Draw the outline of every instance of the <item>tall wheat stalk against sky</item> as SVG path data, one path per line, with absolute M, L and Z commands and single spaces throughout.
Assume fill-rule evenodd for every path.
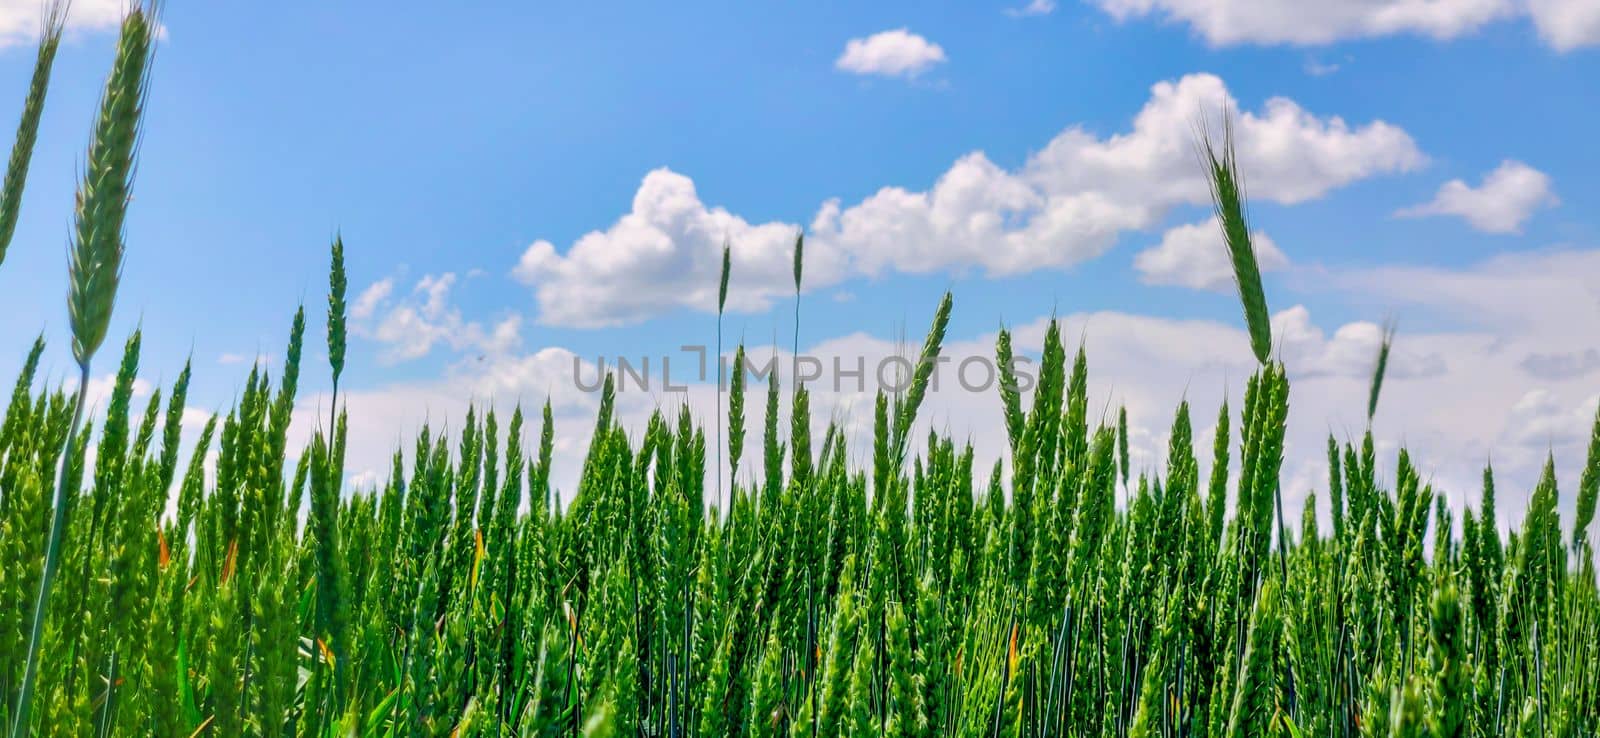
M 131 191 L 138 142 L 149 81 L 147 74 L 155 47 L 156 11 L 154 6 L 133 6 L 122 22 L 113 69 L 107 81 L 86 160 L 86 168 L 78 190 L 69 263 L 68 309 L 73 338 L 73 356 L 81 369 L 72 420 L 66 442 L 69 448 L 77 434 L 87 397 L 92 359 L 105 337 L 116 300 L 125 247 L 123 227 Z M 40 644 L 49 608 L 51 588 L 59 563 L 68 503 L 65 479 L 71 454 L 63 450 L 57 477 L 55 507 L 30 630 L 28 653 L 12 727 L 12 738 L 22 738 L 27 734 L 29 711 L 37 674 Z

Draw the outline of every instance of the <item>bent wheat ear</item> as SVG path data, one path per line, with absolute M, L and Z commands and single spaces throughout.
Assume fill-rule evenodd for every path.
M 793 253 L 793 279 L 796 293 L 800 291 L 802 283 L 803 263 L 804 231 L 797 232 Z
M 912 376 L 912 380 L 902 403 L 898 408 L 894 431 L 898 459 L 903 460 L 911 427 L 915 419 L 919 407 L 925 395 L 941 349 L 953 302 L 953 295 L 947 291 L 939 305 Z
M 717 504 L 723 506 L 722 493 L 722 456 L 723 452 L 722 427 L 720 421 L 723 386 L 722 329 L 722 319 L 728 291 L 731 262 L 731 248 L 726 238 L 723 245 L 718 297 L 716 363 L 716 390 L 717 406 L 716 410 L 717 426 L 716 456 Z
M 793 253 L 793 274 L 795 293 L 793 352 L 791 357 L 795 378 L 795 389 L 798 390 L 800 386 L 798 375 L 798 348 L 800 324 L 800 293 L 802 284 L 803 262 L 804 230 L 797 232 Z
M 721 269 L 718 298 L 718 312 L 719 316 L 724 312 L 728 292 L 731 262 L 731 245 L 725 240 L 722 253 Z
M 1385 327 L 1381 341 L 1373 375 L 1371 381 L 1367 417 L 1369 427 L 1373 421 L 1395 333 L 1395 326 L 1391 323 Z
M 148 9 L 135 7 L 124 18 L 114 66 L 100 102 L 100 111 L 88 153 L 86 169 L 77 194 L 74 231 L 69 258 L 69 309 L 74 357 L 80 365 L 86 365 L 105 338 L 120 279 L 124 249 L 123 227 L 130 195 L 143 109 L 148 87 L 146 74 L 154 48 L 155 23 Z
M 7 167 L 3 185 L 0 189 L 0 264 L 4 261 L 7 249 L 14 235 L 22 196 L 25 186 L 55 56 L 62 36 L 67 8 L 64 0 L 55 0 L 47 7 L 33 74 Z
M 1270 319 L 1261 280 L 1259 266 L 1253 247 L 1247 216 L 1243 181 L 1238 171 L 1231 119 L 1225 123 L 1222 150 L 1219 154 L 1208 134 L 1202 130 L 1199 143 L 1207 170 L 1213 204 L 1230 258 L 1239 295 L 1243 305 L 1253 353 L 1262 365 L 1267 364 L 1271 349 Z

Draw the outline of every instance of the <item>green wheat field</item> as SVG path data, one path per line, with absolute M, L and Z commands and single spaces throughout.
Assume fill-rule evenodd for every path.
M 1291 736 L 1595 736 L 1600 729 L 1600 602 L 1588 533 L 1600 487 L 1600 423 L 1582 470 L 1574 521 L 1559 520 L 1555 464 L 1547 463 L 1520 528 L 1502 534 L 1492 470 L 1485 469 L 1478 509 L 1455 516 L 1405 453 L 1377 459 L 1372 435 L 1328 442 L 1329 479 L 1299 520 L 1286 519 L 1278 491 L 1290 386 L 1273 344 L 1230 136 L 1197 134 L 1259 367 L 1237 406 L 1175 408 L 1165 469 L 1129 479 L 1126 420 L 1095 420 L 1086 400 L 1088 359 L 1049 328 L 1035 389 L 1020 393 L 1006 331 L 994 349 L 1010 454 L 989 470 L 949 437 L 911 435 L 954 301 L 944 296 L 905 391 L 877 398 L 870 468 L 852 466 L 840 429 L 812 438 L 808 390 L 768 380 L 764 408 L 745 408 L 745 372 L 736 372 L 711 430 L 697 426 L 689 412 L 658 412 L 639 435 L 621 427 L 608 379 L 579 483 L 563 504 L 549 483 L 554 438 L 550 409 L 481 407 L 397 451 L 386 483 L 370 493 L 343 489 L 346 420 L 336 403 L 306 449 L 287 447 L 300 372 L 331 371 L 336 395 L 345 355 L 344 245 L 334 242 L 326 313 L 330 367 L 301 366 L 307 313 L 296 311 L 280 374 L 253 369 L 234 408 L 206 423 L 195 446 L 179 448 L 189 370 L 139 408 L 131 405 L 141 337 L 128 337 L 104 415 L 85 418 L 83 392 L 38 386 L 43 338 L 26 352 L 0 428 L 0 724 L 22 736 L 1011 736 Z M 71 351 L 85 381 L 103 343 L 118 291 L 143 104 L 158 27 L 148 7 L 128 13 L 85 156 L 69 244 Z M 0 201 L 0 258 L 12 237 L 61 27 L 59 11 L 44 35 Z M 1218 418 L 1214 447 L 1195 449 L 1192 413 Z M 1375 358 L 1368 417 L 1377 409 L 1389 342 Z M 762 433 L 761 459 L 740 458 L 747 433 Z M 783 396 L 796 409 L 787 429 L 777 423 Z M 804 265 L 799 241 L 793 271 L 798 296 Z

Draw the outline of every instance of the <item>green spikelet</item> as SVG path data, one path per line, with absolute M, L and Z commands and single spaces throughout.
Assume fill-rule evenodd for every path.
M 931 326 L 924 343 L 908 389 L 896 413 L 894 436 L 898 459 L 903 460 L 907 447 L 911 427 L 929 386 L 941 349 L 953 302 L 952 293 L 946 292 L 937 309 Z
M 191 374 L 191 363 L 186 360 L 177 380 L 175 381 L 163 423 L 162 445 L 156 475 L 155 489 L 163 500 L 172 483 L 176 470 L 180 449 L 182 425 L 182 416 L 184 411 Z
M 745 438 L 745 378 L 746 356 L 742 341 L 736 350 L 730 384 L 728 415 L 728 448 L 730 471 L 729 471 L 730 485 L 736 482 L 739 464 L 742 457 Z
M 1165 675 L 1160 659 L 1159 650 L 1144 670 L 1135 713 L 1128 734 L 1128 738 L 1150 738 L 1161 735 L 1161 714 Z
M 1202 135 L 1199 144 L 1207 171 L 1215 213 L 1219 221 L 1232 266 L 1235 280 L 1244 310 L 1252 351 L 1260 364 L 1267 364 L 1271 350 L 1271 334 L 1270 319 L 1248 221 L 1243 181 L 1238 170 L 1234 143 L 1231 117 L 1225 125 L 1220 155 L 1208 135 Z
M 840 725 L 841 735 L 850 738 L 872 738 L 879 735 L 879 729 L 872 711 L 872 704 L 875 688 L 873 684 L 873 674 L 876 660 L 873 647 L 859 647 L 854 651 L 845 713 Z
M 777 371 L 769 373 L 769 380 L 765 412 L 763 444 L 763 455 L 765 476 L 762 494 L 774 501 L 783 485 L 782 467 L 785 450 L 779 439 L 778 431 L 779 391 Z
M 793 250 L 793 280 L 795 291 L 799 293 L 802 283 L 804 239 L 804 231 L 802 230 L 796 234 L 796 238 Z
M 1268 578 L 1260 592 L 1251 615 L 1246 645 L 1238 666 L 1239 674 L 1229 715 L 1227 735 L 1236 738 L 1268 735 L 1278 697 L 1274 669 L 1274 654 L 1279 631 L 1277 585 L 1276 579 Z
M 1128 425 L 1126 407 L 1119 408 L 1118 423 L 1118 450 L 1120 477 L 1122 483 L 1125 487 L 1128 483 L 1130 467 L 1129 452 Z
M 100 110 L 78 194 L 69 264 L 69 314 L 73 335 L 73 355 L 80 365 L 87 365 L 104 340 L 115 302 L 125 246 L 123 228 L 131 191 L 137 147 L 148 83 L 146 76 L 154 47 L 155 22 L 146 9 L 135 8 L 124 18 L 115 61 L 100 103 Z
M 1375 416 L 1376 409 L 1390 354 L 1395 332 L 1394 326 L 1391 324 L 1385 327 L 1373 373 L 1371 380 L 1367 413 L 1367 417 L 1369 428 Z
M 1600 409 L 1597 409 L 1596 418 L 1593 426 L 1584 469 L 1580 477 L 1575 514 L 1573 538 L 1575 545 L 1587 540 L 1588 528 L 1595 516 L 1597 499 L 1600 495 Z
M 1228 404 L 1225 400 L 1221 405 L 1215 431 L 1213 454 L 1213 462 L 1210 476 L 1206 501 L 1206 511 L 1208 518 L 1208 539 L 1213 547 L 1221 542 L 1227 503 L 1227 487 L 1230 446 L 1229 440 L 1230 417 Z
M 996 343 L 996 358 L 999 380 L 999 388 L 1010 447 L 1014 457 L 1018 450 L 1025 424 L 1025 420 L 1021 407 L 1019 385 L 1015 369 L 1015 360 L 1013 356 L 1012 341 L 1009 331 L 1000 329 Z
M 1463 628 L 1463 614 L 1461 605 L 1453 586 L 1448 585 L 1434 593 L 1430 625 L 1432 669 L 1434 676 L 1429 723 L 1432 738 L 1463 738 L 1466 734 L 1466 712 L 1472 700 L 1471 685 L 1472 668 L 1468 661 L 1466 633 Z
M 791 482 L 798 490 L 805 490 L 811 480 L 813 471 L 809 402 L 809 392 L 803 387 L 798 387 L 794 393 L 791 414 L 790 450 L 791 460 Z
M 341 235 L 336 235 L 331 246 L 327 325 L 327 337 L 330 366 L 332 370 L 333 382 L 336 388 L 345 365 L 346 347 L 346 299 L 347 281 L 344 262 L 344 248 Z
M 725 239 L 722 250 L 718 297 L 718 311 L 719 317 L 724 311 L 728 293 L 731 265 L 731 246 Z
M 722 332 L 722 319 L 727 297 L 731 265 L 731 246 L 725 241 L 723 245 L 718 295 L 716 349 L 717 384 L 716 389 L 717 412 L 714 418 L 721 415 L 722 392 L 724 388 L 723 379 Z M 718 496 L 715 504 L 720 507 L 725 505 L 722 493 L 723 478 L 722 473 L 722 456 L 723 452 L 722 433 L 722 425 L 717 422 L 716 457 L 716 480 Z M 736 362 L 735 371 L 740 368 Z
M 891 602 L 887 608 L 886 620 L 890 683 L 889 688 L 889 702 L 884 723 L 885 734 L 898 738 L 908 738 L 925 735 L 928 729 L 921 700 L 921 691 L 914 682 L 919 680 L 915 673 L 908 621 L 905 612 L 897 602 Z
M 783 735 L 784 715 L 784 697 L 782 693 L 784 680 L 782 648 L 777 638 L 777 632 L 774 628 L 768 635 L 756 670 L 752 677 L 749 734 L 753 738 L 776 738 Z
M 706 680 L 706 687 L 700 711 L 700 735 L 728 735 L 730 727 L 729 712 L 732 706 L 729 702 L 733 688 L 730 670 L 733 660 L 733 635 L 731 629 L 719 641 Z
M 4 262 L 8 247 L 14 235 L 21 203 L 56 53 L 63 33 L 68 3 L 64 0 L 52 0 L 46 7 L 43 28 L 30 84 L 3 182 L 0 186 L 0 263 Z
M 1410 679 L 1404 689 L 1396 691 L 1392 700 L 1390 729 L 1389 734 L 1390 738 L 1423 738 L 1427 736 L 1424 705 L 1419 686 L 1415 679 Z
M 44 338 L 42 334 L 35 339 L 17 379 L 3 419 L 0 423 L 0 450 L 9 449 L 28 411 L 33 380 L 45 347 Z M 4 494 L 0 494 L 0 499 L 4 498 Z
M 835 610 L 831 620 L 826 655 L 821 667 L 819 690 L 821 699 L 816 720 L 816 726 L 820 735 L 838 735 L 849 690 L 849 672 L 853 661 L 855 634 L 857 630 L 855 607 L 855 591 L 854 578 L 855 560 L 853 556 L 845 563 Z
M 342 626 L 347 614 L 343 601 L 342 570 L 337 519 L 338 491 L 333 477 L 338 473 L 333 468 L 328 447 L 320 436 L 313 441 L 311 453 L 311 488 L 312 506 L 309 524 L 315 544 L 316 574 L 316 605 L 315 616 L 316 632 L 335 654 L 335 664 L 342 664 L 347 645 L 343 640 Z
M 1343 488 L 1341 482 L 1339 446 L 1330 432 L 1327 441 L 1327 453 L 1329 469 L 1329 489 L 1334 539 L 1343 540 L 1345 527 L 1345 505 Z

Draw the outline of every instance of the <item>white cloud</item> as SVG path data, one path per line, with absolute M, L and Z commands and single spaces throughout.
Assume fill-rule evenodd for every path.
M 35 42 L 43 25 L 43 15 L 46 4 L 43 0 L 0 0 L 0 49 L 10 46 Z M 97 32 L 117 29 L 128 4 L 125 0 L 74 0 L 71 4 L 66 20 L 67 31 Z
M 836 69 L 854 74 L 896 77 L 915 77 L 933 66 L 947 61 L 943 47 L 903 28 L 876 33 L 864 38 L 851 39 L 835 62 Z
M 1600 4 L 1592 0 L 1527 0 L 1529 13 L 1539 34 L 1549 45 L 1560 51 L 1570 51 L 1581 47 L 1600 44 Z
M 1314 77 L 1322 77 L 1329 76 L 1338 72 L 1342 68 L 1340 64 L 1333 62 L 1324 63 L 1313 58 L 1307 60 L 1303 68 L 1307 74 Z
M 1171 285 L 1218 292 L 1231 292 L 1234 288 L 1233 271 L 1217 218 L 1213 217 L 1205 221 L 1177 226 L 1165 232 L 1159 244 L 1137 254 L 1133 263 L 1145 284 Z M 1256 231 L 1251 234 L 1259 266 L 1264 273 L 1288 268 L 1289 260 L 1266 234 Z
M 1511 407 L 1501 439 L 1503 443 L 1514 448 L 1527 449 L 1536 452 L 1541 447 L 1553 449 L 1558 446 L 1574 447 L 1581 444 L 1588 439 L 1591 424 L 1595 418 L 1598 396 L 1592 396 L 1575 404 L 1568 402 L 1548 389 L 1538 388 L 1527 391 Z
M 1527 373 L 1536 378 L 1544 380 L 1562 380 L 1586 375 L 1600 368 L 1600 349 L 1590 348 L 1582 351 L 1566 352 L 1539 352 L 1531 353 L 1523 358 L 1520 365 Z
M 1547 175 L 1521 162 L 1507 160 L 1485 176 L 1480 186 L 1475 189 L 1460 179 L 1450 180 L 1441 187 L 1431 202 L 1397 211 L 1396 216 L 1411 217 L 1451 215 L 1463 218 L 1475 229 L 1490 233 L 1516 233 L 1536 209 L 1558 204 Z
M 393 279 L 388 277 L 364 289 L 351 309 L 352 331 L 356 335 L 374 340 L 386 346 L 378 358 L 385 363 L 396 363 L 420 358 L 430 353 L 436 344 L 445 344 L 458 351 L 472 350 L 490 354 L 501 354 L 515 349 L 520 342 L 520 317 L 512 313 L 487 329 L 480 322 L 464 320 L 459 309 L 449 303 L 449 294 L 458 279 L 454 273 L 426 275 L 419 280 L 408 295 L 398 299 L 392 299 Z
M 1343 40 L 1409 34 L 1445 40 L 1467 36 L 1493 23 L 1528 17 L 1544 43 L 1561 52 L 1600 43 L 1600 5 L 1591 0 L 1323 0 L 1314 3 L 1297 0 L 1091 0 L 1096 5 L 1119 22 L 1149 17 L 1187 25 L 1214 47 L 1244 44 L 1324 45 Z
M 1371 379 L 1385 330 L 1381 325 L 1367 321 L 1354 321 L 1338 327 L 1330 339 L 1312 320 L 1309 310 L 1299 304 L 1273 316 L 1272 322 L 1275 351 L 1294 376 L 1310 378 L 1333 377 L 1362 380 Z M 1445 358 L 1437 352 L 1425 352 L 1408 341 L 1393 345 L 1386 369 L 1385 379 L 1408 379 L 1438 376 L 1449 369 Z
M 826 288 L 846 279 L 894 272 L 917 273 L 980 271 L 991 276 L 1014 275 L 1040 269 L 1064 269 L 1100 255 L 1124 232 L 1157 227 L 1174 207 L 1209 202 L 1207 183 L 1195 161 L 1194 130 L 1200 116 L 1240 108 L 1219 77 L 1199 73 L 1156 85 L 1128 131 L 1102 137 L 1076 126 L 1065 129 L 1016 169 L 1003 168 L 978 151 L 961 157 L 925 191 L 886 186 L 853 206 L 829 199 L 814 214 L 806 239 L 806 288 Z M 573 326 L 603 326 L 640 321 L 680 306 L 713 311 L 723 239 L 734 246 L 730 309 L 758 310 L 791 293 L 791 248 L 797 225 L 777 222 L 756 223 L 701 201 L 691 178 L 662 168 L 645 176 L 627 213 L 608 228 L 586 234 L 562 254 L 550 241 L 537 241 L 525 251 L 512 274 L 535 290 L 541 322 Z M 1337 116 L 1319 117 L 1286 98 L 1271 98 L 1257 111 L 1241 111 L 1235 124 L 1241 166 L 1254 197 L 1287 205 L 1317 198 L 1343 185 L 1372 176 L 1415 169 L 1427 161 L 1406 131 L 1382 121 L 1353 126 Z
M 372 316 L 380 304 L 389 298 L 392 293 L 394 285 L 393 277 L 383 279 L 370 285 L 362 291 L 350 310 L 350 318 L 357 321 L 366 320 Z
M 1211 45 L 1223 46 L 1247 43 L 1312 45 L 1330 43 L 1341 39 L 1374 37 L 1398 34 L 1417 34 L 1439 39 L 1450 39 L 1469 34 L 1489 23 L 1513 15 L 1518 9 L 1515 0 L 1323 0 L 1315 3 L 1296 0 L 1093 0 L 1101 9 L 1120 22 L 1153 16 L 1166 21 L 1187 24 Z
M 588 232 L 561 255 L 549 241 L 537 241 L 524 252 L 512 274 L 535 289 L 543 323 L 591 327 L 639 321 L 678 306 L 714 309 L 723 242 L 731 244 L 733 277 L 730 284 L 729 307 L 734 310 L 764 309 L 771 297 L 792 290 L 792 249 L 798 226 L 780 223 L 752 224 L 720 207 L 708 207 L 701 202 L 691 179 L 665 168 L 647 173 L 635 194 L 630 212 L 604 231 Z M 835 272 L 825 251 L 807 243 L 807 274 L 813 279 Z
M 1003 11 L 1008 15 L 1014 17 L 1023 17 L 1047 15 L 1053 13 L 1057 7 L 1055 0 L 1029 0 L 1025 6 L 1008 8 Z
M 1406 266 L 1392 266 L 1326 274 L 1323 281 L 1329 288 L 1398 306 L 1410 306 L 1432 318 L 1452 321 L 1471 320 L 1498 334 L 1512 335 L 1530 329 L 1548 344 L 1537 351 L 1579 351 L 1596 343 L 1593 326 L 1600 322 L 1600 250 L 1558 250 L 1545 252 L 1509 253 L 1490 258 L 1469 268 L 1457 270 Z M 1525 377 L 1511 383 L 1513 387 L 1529 383 Z

